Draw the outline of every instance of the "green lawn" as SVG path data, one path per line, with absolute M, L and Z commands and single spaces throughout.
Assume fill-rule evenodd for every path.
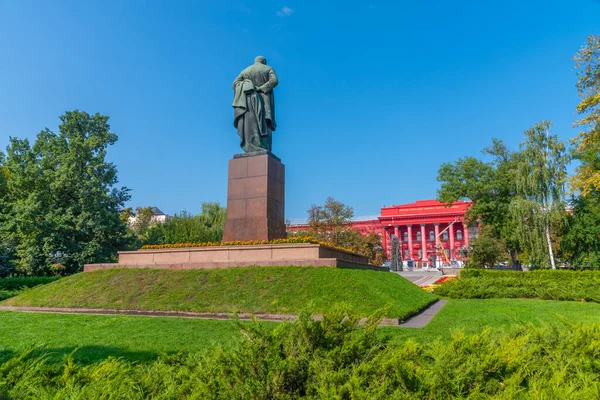
M 50 352 L 59 358 L 76 350 L 75 359 L 86 362 L 101 360 L 109 356 L 122 357 L 132 360 L 147 360 L 156 358 L 160 353 L 171 353 L 181 351 L 198 351 L 213 347 L 218 344 L 228 346 L 241 335 L 234 322 L 218 320 L 203 320 L 183 318 L 60 314 L 13 312 L 0 312 L 0 349 L 13 351 L 25 349 L 31 346 L 44 346 L 43 352 Z
M 228 346 L 241 335 L 232 321 L 220 321 L 157 317 L 81 315 L 0 312 L 0 349 L 16 351 L 35 345 L 44 345 L 58 358 L 79 348 L 75 355 L 76 360 L 84 362 L 96 361 L 111 356 L 123 357 L 132 360 L 146 360 L 155 358 L 161 353 L 184 351 L 192 352 L 207 349 L 219 344 Z M 487 327 L 494 329 L 512 329 L 530 324 L 534 325 L 571 323 L 600 322 L 600 304 L 516 299 L 490 299 L 485 300 L 451 300 L 426 327 L 421 329 L 381 328 L 380 333 L 394 336 L 396 341 L 411 338 L 423 342 L 438 338 L 449 340 L 453 332 L 461 330 L 467 333 L 479 332 Z M 276 323 L 267 323 L 269 327 Z
M 345 304 L 353 314 L 368 315 L 381 308 L 388 307 L 386 317 L 403 318 L 414 313 L 433 301 L 436 297 L 424 291 L 396 274 L 385 272 L 318 267 L 250 267 L 239 268 L 196 270 L 114 269 L 77 274 L 46 285 L 27 290 L 17 296 L 0 303 L 1 305 L 152 310 L 172 310 L 206 312 L 287 313 L 295 314 L 304 310 L 319 314 L 329 313 L 335 304 Z
M 440 338 L 444 340 L 449 340 L 453 332 L 462 331 L 466 333 L 474 333 L 479 332 L 488 327 L 495 329 L 512 329 L 529 325 L 536 326 L 548 324 L 570 324 L 596 322 L 600 322 L 600 304 L 563 301 L 553 301 L 533 299 L 457 299 L 449 301 L 426 327 L 419 329 L 405 329 L 381 328 L 381 331 L 399 338 L 412 338 L 419 341 L 424 341 L 433 338 Z

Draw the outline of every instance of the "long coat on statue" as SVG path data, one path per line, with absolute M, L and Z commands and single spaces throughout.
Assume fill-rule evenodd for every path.
M 234 95 L 234 125 L 237 129 L 240 137 L 240 146 L 247 152 L 263 150 L 271 151 L 272 138 L 271 133 L 276 130 L 275 105 L 273 89 L 277 86 L 278 80 L 273 68 L 262 62 L 258 61 L 242 71 L 233 83 Z

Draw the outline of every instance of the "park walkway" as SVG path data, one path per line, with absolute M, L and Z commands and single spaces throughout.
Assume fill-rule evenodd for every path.
M 40 313 L 74 314 L 97 315 L 125 315 L 134 316 L 169 317 L 220 320 L 229 320 L 235 316 L 231 313 L 205 313 L 181 311 L 128 310 L 83 308 L 30 307 L 0 306 L 0 311 Z M 446 302 L 446 300 L 438 300 L 414 316 L 403 322 L 393 318 L 385 318 L 380 322 L 380 326 L 400 327 L 412 328 L 425 326 L 442 307 Z M 262 321 L 275 322 L 295 321 L 299 316 L 292 314 L 251 314 L 239 313 L 236 317 L 240 320 L 249 321 L 255 319 Z M 313 315 L 313 318 L 318 320 L 324 317 L 321 315 Z M 364 324 L 366 319 L 362 319 L 359 323 Z
M 411 271 L 399 271 L 395 272 L 404 278 L 408 280 L 417 286 L 424 287 L 432 285 L 434 282 L 438 280 L 443 276 L 441 272 L 437 271 L 424 271 L 415 270 Z

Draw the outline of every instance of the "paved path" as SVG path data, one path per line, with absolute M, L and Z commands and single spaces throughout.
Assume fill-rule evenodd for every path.
M 398 327 L 405 328 L 422 328 L 428 324 L 433 318 L 442 308 L 447 302 L 447 300 L 439 300 L 418 314 L 404 322 L 398 325 Z
M 440 271 L 398 271 L 396 273 L 418 286 L 423 287 L 431 285 L 443 276 Z
M 63 308 L 41 307 L 30 307 L 0 306 L 0 311 L 7 311 L 41 313 L 77 314 L 108 315 L 125 315 L 159 317 L 171 317 L 201 319 L 209 319 L 226 320 L 231 319 L 234 315 L 230 313 L 206 313 L 179 311 L 126 310 L 106 309 L 80 308 Z M 251 320 L 255 318 L 262 321 L 280 322 L 297 320 L 298 316 L 293 314 L 247 314 L 241 313 L 236 316 L 241 320 Z M 409 324 L 415 319 L 421 320 L 423 314 L 428 313 L 434 308 L 436 304 L 443 302 L 442 307 L 446 300 L 440 300 L 420 313 L 401 324 L 398 319 L 390 318 L 385 318 L 380 322 L 379 326 L 414 327 Z M 440 305 L 431 316 L 421 327 L 425 325 L 441 307 Z M 324 317 L 321 315 L 313 315 L 313 318 L 318 320 Z M 365 319 L 360 320 L 360 324 L 364 324 Z

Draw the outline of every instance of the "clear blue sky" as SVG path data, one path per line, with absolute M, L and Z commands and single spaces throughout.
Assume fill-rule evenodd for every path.
M 112 128 L 120 140 L 108 153 L 119 170 L 120 184 L 132 188 L 131 206 L 155 205 L 170 214 L 184 209 L 198 213 L 202 201 L 226 202 L 227 160 L 241 149 L 232 122 L 232 80 L 259 54 L 265 55 L 280 77 L 280 85 L 276 90 L 278 129 L 274 136 L 274 151 L 287 166 L 287 218 L 305 218 L 307 208 L 332 196 L 354 207 L 356 215 L 377 215 L 381 206 L 435 197 L 439 164 L 479 152 L 495 135 L 514 147 L 520 142 L 523 130 L 542 119 L 554 120 L 554 132 L 566 140 L 576 133 L 571 127 L 577 102 L 572 57 L 590 33 L 600 34 L 600 0 L 411 1 L 361 1 L 267 0 L 139 1 L 135 0 L 75 1 L 0 0 L 0 148 L 5 148 L 9 136 L 33 138 L 44 126 L 56 130 L 59 115 L 74 108 L 109 115 Z

